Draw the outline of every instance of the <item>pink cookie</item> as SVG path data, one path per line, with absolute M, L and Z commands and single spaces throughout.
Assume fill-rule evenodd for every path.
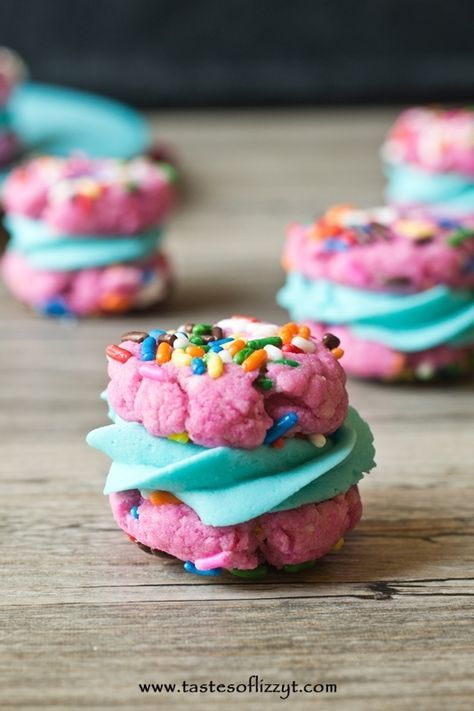
M 11 124 L 11 118 L 8 109 L 8 103 L 12 93 L 17 85 L 21 83 L 25 77 L 26 71 L 25 65 L 17 54 L 11 50 L 4 47 L 0 47 L 0 165 L 4 165 L 8 163 L 18 156 L 21 148 L 20 142 L 15 133 L 15 128 Z
M 377 342 L 360 339 L 354 336 L 348 328 L 332 325 L 331 330 L 334 335 L 339 338 L 344 346 L 344 366 L 346 370 L 356 377 L 392 381 L 429 381 L 435 379 L 451 378 L 469 374 L 472 370 L 474 351 L 472 347 L 456 348 L 444 345 L 439 346 L 423 351 L 411 353 L 403 353 Z M 312 322 L 307 323 L 314 334 L 322 337 L 327 331 L 329 326 Z
M 265 323 L 267 338 L 279 343 L 282 348 L 269 345 L 260 367 L 248 370 L 231 360 L 232 342 L 224 344 L 216 356 L 221 363 L 222 373 L 219 377 L 210 377 L 209 360 L 206 374 L 194 374 L 191 356 L 181 356 L 181 347 L 169 352 L 169 360 L 158 366 L 155 360 L 144 360 L 143 344 L 128 340 L 126 333 L 120 347 L 130 354 L 126 363 L 109 356 L 109 375 L 108 398 L 113 409 L 123 419 L 142 423 L 148 432 L 155 436 L 167 436 L 186 431 L 193 442 L 208 447 L 222 446 L 252 448 L 261 445 L 273 420 L 283 416 L 289 409 L 297 414 L 298 420 L 291 434 L 332 433 L 340 426 L 347 412 L 347 398 L 344 372 L 333 354 L 319 341 L 309 338 L 306 347 L 312 352 L 284 352 L 277 325 Z M 242 327 L 242 319 L 221 321 L 213 327 L 221 338 L 245 332 L 244 340 L 252 342 L 251 334 L 262 334 L 261 323 L 245 320 L 246 332 Z M 195 345 L 188 340 L 193 337 L 189 324 L 173 335 L 165 334 L 160 337 L 188 347 Z M 267 390 L 257 384 L 265 377 L 272 386 Z M 283 362 L 287 355 L 294 366 Z M 148 340 L 150 336 L 144 332 L 140 337 Z M 203 336 L 211 350 L 213 343 Z M 152 353 L 156 355 L 156 342 L 152 347 Z
M 323 279 L 369 291 L 404 293 L 417 292 L 441 284 L 457 289 L 474 289 L 474 271 L 471 266 L 474 255 L 474 242 L 473 238 L 457 239 L 456 235 L 463 230 L 474 236 L 474 217 L 462 221 L 437 219 L 420 211 L 399 211 L 393 208 L 383 207 L 364 210 L 343 205 L 332 207 L 321 217 L 308 224 L 297 223 L 289 226 L 283 256 L 283 265 L 286 270 L 298 272 L 310 280 Z
M 289 311 L 291 318 L 310 325 L 314 333 L 320 336 L 327 332 L 335 334 L 343 344 L 345 371 L 356 376 L 389 380 L 426 379 L 464 375 L 471 371 L 474 344 L 474 218 L 456 219 L 435 217 L 425 211 L 409 211 L 386 207 L 362 210 L 342 205 L 331 208 L 320 218 L 309 224 L 290 225 L 282 262 L 288 273 L 286 285 L 278 294 L 278 302 Z
M 168 293 L 171 279 L 171 273 L 167 257 L 161 253 L 151 255 L 148 259 L 133 263 L 113 265 L 109 267 L 60 272 L 33 269 L 23 255 L 13 251 L 8 251 L 0 264 L 0 272 L 6 285 L 19 301 L 25 304 L 32 305 L 48 315 L 57 316 L 74 314 L 79 317 L 106 314 L 115 314 L 136 309 L 146 308 L 164 299 Z
M 186 571 L 202 575 L 216 575 L 225 570 L 244 577 L 258 577 L 266 572 L 266 564 L 292 571 L 308 566 L 329 551 L 360 519 L 362 508 L 356 483 L 374 466 L 373 438 L 367 425 L 348 404 L 344 372 L 339 364 L 340 349 L 332 347 L 333 336 L 318 340 L 307 326 L 289 323 L 281 327 L 240 315 L 211 324 L 185 324 L 174 330 L 129 331 L 119 343 L 107 346 L 110 382 L 106 393 L 113 425 L 90 432 L 87 442 L 113 459 L 104 491 L 110 498 L 113 514 L 119 526 L 142 548 L 151 553 L 164 552 L 184 561 Z
M 389 203 L 402 207 L 421 207 L 439 216 L 474 217 L 474 110 L 470 107 L 453 109 L 431 108 L 411 108 L 401 114 L 390 131 L 384 143 L 381 153 L 387 178 L 386 198 Z
M 43 220 L 54 234 L 89 235 L 130 235 L 142 232 L 161 223 L 169 214 L 174 198 L 174 189 L 169 180 L 171 173 L 167 164 L 140 157 L 126 161 L 114 159 L 92 159 L 80 153 L 65 159 L 53 156 L 42 156 L 20 166 L 10 174 L 4 186 L 3 199 L 6 212 Z
M 208 566 L 229 569 L 252 570 L 266 563 L 280 569 L 287 565 L 296 565 L 317 559 L 327 554 L 340 539 L 355 527 L 362 515 L 362 505 L 357 486 L 353 486 L 345 493 L 323 502 L 303 505 L 292 510 L 266 514 L 252 520 L 234 526 L 214 527 L 203 524 L 195 512 L 186 504 L 173 504 L 155 505 L 141 496 L 139 491 L 129 491 L 110 495 L 110 503 L 114 517 L 118 525 L 136 542 L 151 553 L 161 551 L 184 561 L 195 561 L 204 571 Z M 134 511 L 136 518 L 129 511 Z
M 4 190 L 5 220 L 11 238 L 2 266 L 2 274 L 11 291 L 23 302 L 48 315 L 69 315 L 82 316 L 121 312 L 150 306 L 166 297 L 170 280 L 169 264 L 161 251 L 162 222 L 169 212 L 173 201 L 172 173 L 165 164 L 159 164 L 144 158 L 122 161 L 111 159 L 90 159 L 80 154 L 66 159 L 48 156 L 37 158 L 14 170 L 7 179 Z
M 459 173 L 474 180 L 474 111 L 470 108 L 449 109 L 426 107 L 415 107 L 402 112 L 391 129 L 383 146 L 382 153 L 385 160 L 390 163 L 405 163 L 415 165 L 422 169 L 432 173 Z

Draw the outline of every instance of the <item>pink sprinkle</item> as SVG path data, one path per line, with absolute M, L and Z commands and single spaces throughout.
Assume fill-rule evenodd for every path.
M 232 553 L 228 551 L 223 551 L 223 552 L 204 558 L 196 559 L 194 563 L 196 568 L 203 571 L 221 567 L 225 567 L 230 564 L 232 557 Z
M 139 374 L 145 377 L 149 378 L 153 380 L 163 380 L 163 374 L 161 370 L 161 367 L 156 364 L 144 364 L 138 367 Z

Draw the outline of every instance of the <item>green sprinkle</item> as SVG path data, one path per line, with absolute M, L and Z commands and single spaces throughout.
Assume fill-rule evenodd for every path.
M 270 378 L 264 377 L 259 377 L 255 380 L 255 384 L 260 387 L 264 390 L 270 390 L 273 386 L 273 382 Z
M 203 346 L 203 340 L 198 336 L 194 336 L 190 338 L 189 337 L 189 342 L 193 344 L 194 345 Z
M 192 332 L 194 336 L 200 336 L 204 335 L 211 334 L 212 329 L 212 325 L 203 323 L 199 323 L 194 326 Z
M 240 365 L 242 364 L 245 359 L 253 353 L 253 349 L 246 347 L 241 349 L 241 350 L 237 352 L 233 359 L 234 362 Z
M 447 239 L 449 245 L 455 247 L 459 246 L 468 239 L 473 238 L 474 236 L 474 232 L 470 229 L 461 227 L 453 232 Z
M 132 181 L 128 181 L 125 185 L 125 188 L 127 192 L 131 194 L 135 194 L 139 192 L 140 190 L 138 183 Z
M 167 163 L 161 163 L 160 161 L 160 166 L 161 170 L 165 173 L 166 179 L 168 183 L 173 183 L 177 181 L 178 175 L 177 171 L 171 164 Z
M 301 364 L 291 359 L 282 358 L 277 360 L 271 361 L 271 363 L 285 364 L 286 365 L 293 367 L 297 367 Z
M 276 337 L 271 337 L 256 339 L 248 341 L 247 346 L 253 349 L 260 349 L 267 345 L 272 345 L 276 347 L 281 347 L 283 342 L 280 337 L 274 336 Z
M 229 569 L 229 571 L 232 575 L 243 578 L 252 579 L 258 579 L 262 578 L 266 576 L 268 572 L 268 565 L 262 565 L 256 568 L 248 570 L 234 569 Z
M 288 573 L 294 573 L 303 570 L 311 568 L 316 564 L 316 560 L 312 560 L 297 564 L 290 564 L 283 566 L 283 570 Z

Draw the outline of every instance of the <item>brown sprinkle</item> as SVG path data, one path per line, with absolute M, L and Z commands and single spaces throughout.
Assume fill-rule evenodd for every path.
M 211 331 L 213 337 L 217 340 L 221 340 L 224 336 L 222 328 L 214 325 Z
M 161 334 L 158 338 L 157 342 L 160 343 L 164 342 L 169 344 L 171 346 L 174 342 L 176 340 L 176 336 L 175 334 L 171 334 L 165 333 L 167 334 Z
M 201 338 L 204 345 L 206 345 L 213 341 L 217 340 L 214 335 L 201 335 L 200 338 Z
M 140 331 L 130 331 L 125 333 L 121 337 L 121 341 L 132 341 L 138 343 L 142 342 L 150 335 L 146 332 Z
M 324 346 L 330 350 L 332 350 L 336 348 L 340 345 L 340 340 L 338 337 L 331 333 L 327 333 L 323 335 L 322 340 Z

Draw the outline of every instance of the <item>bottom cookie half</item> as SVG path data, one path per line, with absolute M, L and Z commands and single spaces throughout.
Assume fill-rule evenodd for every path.
M 362 505 L 357 486 L 353 486 L 346 492 L 326 501 L 304 505 L 290 510 L 265 514 L 246 522 L 230 526 L 214 527 L 204 524 L 191 508 L 178 500 L 169 502 L 169 494 L 162 499 L 167 503 L 156 504 L 145 498 L 136 490 L 112 494 L 109 498 L 114 517 L 119 526 L 137 543 L 148 552 L 163 552 L 187 562 L 194 572 L 224 569 L 239 571 L 253 570 L 265 564 L 269 564 L 279 569 L 289 566 L 295 566 L 317 559 L 329 552 L 347 532 L 357 524 L 362 514 Z

